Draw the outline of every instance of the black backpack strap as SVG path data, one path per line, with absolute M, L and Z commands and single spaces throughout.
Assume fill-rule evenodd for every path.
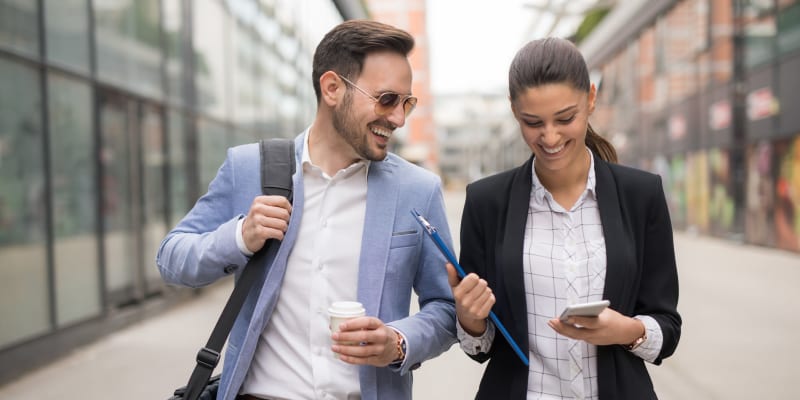
M 197 400 L 211 376 L 220 359 L 220 353 L 235 321 L 236 317 L 260 271 L 257 266 L 262 264 L 266 254 L 272 246 L 279 246 L 280 242 L 276 240 L 269 240 L 260 251 L 256 252 L 247 263 L 228 300 L 213 330 L 205 347 L 201 348 L 196 357 L 197 363 L 183 394 L 183 400 Z M 262 193 L 268 195 L 281 195 L 292 201 L 293 195 L 292 176 L 296 170 L 295 161 L 294 141 L 290 139 L 269 139 L 260 141 L 261 175 Z
M 290 139 L 282 139 L 278 138 L 274 139 L 260 140 L 261 158 L 269 161 L 265 163 L 261 163 L 261 171 L 262 193 L 269 195 L 281 195 L 287 198 L 291 202 L 293 198 L 292 183 L 292 177 L 296 171 L 295 160 L 294 141 Z

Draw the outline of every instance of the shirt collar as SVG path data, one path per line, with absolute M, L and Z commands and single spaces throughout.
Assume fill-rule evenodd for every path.
M 301 160 L 302 166 L 304 169 L 308 167 L 320 170 L 322 172 L 320 168 L 314 164 L 310 158 L 309 147 L 309 140 L 311 133 L 310 127 L 305 130 L 305 133 L 303 151 Z M 371 162 L 370 160 L 360 159 L 349 166 L 339 171 L 344 171 L 345 176 L 348 176 L 358 170 L 363 166 L 366 174 L 368 173 Z M 338 171 L 336 175 L 340 174 Z
M 593 152 L 586 148 L 590 156 L 590 166 L 589 168 L 586 186 L 584 193 L 581 197 L 590 196 L 596 201 L 596 187 L 595 170 L 594 166 L 595 164 Z M 534 156 L 532 164 L 532 196 L 536 198 L 537 201 L 542 202 L 547 194 L 551 198 L 552 196 L 550 193 L 543 185 L 536 174 L 535 167 L 536 160 Z

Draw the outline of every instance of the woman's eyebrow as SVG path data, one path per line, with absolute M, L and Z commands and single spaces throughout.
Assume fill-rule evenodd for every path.
M 572 105 L 567 107 L 566 107 L 563 109 L 556 112 L 555 115 L 557 115 L 565 113 L 577 108 L 577 105 Z
M 572 105 L 565 107 L 565 108 L 554 113 L 554 115 L 558 115 L 566 113 L 573 110 L 577 108 L 577 105 Z M 526 113 L 522 113 L 523 116 L 533 118 L 537 118 L 542 119 L 538 115 Z

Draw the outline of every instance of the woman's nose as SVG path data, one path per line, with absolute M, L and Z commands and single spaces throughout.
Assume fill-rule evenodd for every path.
M 551 125 L 547 124 L 541 128 L 540 137 L 540 141 L 543 145 L 548 146 L 552 146 L 557 145 L 560 141 L 560 136 L 555 128 Z

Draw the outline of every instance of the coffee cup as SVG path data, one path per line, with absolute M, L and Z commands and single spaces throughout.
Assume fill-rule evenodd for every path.
M 353 301 L 339 301 L 331 304 L 328 310 L 330 321 L 329 325 L 331 332 L 335 332 L 339 331 L 339 325 L 343 322 L 349 319 L 360 317 L 365 315 L 365 310 L 361 303 Z
M 339 325 L 343 322 L 350 319 L 358 317 L 365 316 L 365 310 L 361 303 L 352 301 L 341 301 L 332 303 L 328 310 L 330 319 L 329 325 L 331 332 L 339 332 Z M 343 345 L 352 345 L 357 344 L 350 342 L 342 342 Z M 338 354 L 334 353 L 334 358 L 339 358 Z

